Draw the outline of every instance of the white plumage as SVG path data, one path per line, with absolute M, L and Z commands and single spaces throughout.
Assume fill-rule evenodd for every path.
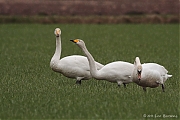
M 163 83 L 170 77 L 172 77 L 172 75 L 168 75 L 168 72 L 165 68 L 165 67 L 156 63 L 145 63 L 141 65 L 144 67 L 142 68 L 150 69 L 158 71 L 163 79 Z
M 132 82 L 131 77 L 132 71 L 133 73 L 133 68 L 134 68 L 133 64 L 127 62 L 119 61 L 113 62 L 106 65 L 99 70 L 98 71 L 95 65 L 95 61 L 94 59 L 87 49 L 83 40 L 77 39 L 73 40 L 70 40 L 76 43 L 82 50 L 85 54 L 88 59 L 90 68 L 90 71 L 93 77 L 94 78 L 100 80 L 106 80 L 110 82 L 113 82 L 118 83 L 118 86 L 122 85 L 120 84 L 124 84 L 124 85 L 128 83 Z
M 140 61 L 139 57 L 136 57 L 134 64 L 134 68 L 132 77 L 132 81 L 141 86 L 142 86 L 144 91 L 146 91 L 146 87 L 149 87 L 154 88 L 160 86 L 158 85 L 162 85 L 162 89 L 164 93 L 164 82 L 170 77 L 172 77 L 172 75 L 169 75 L 167 74 L 168 72 L 164 67 L 156 63 L 149 63 L 141 64 Z
M 87 80 L 93 77 L 91 76 L 90 72 L 90 69 L 88 61 L 86 57 L 85 56 L 75 55 L 65 57 L 61 59 L 60 60 L 61 52 L 61 30 L 58 28 L 56 28 L 54 34 L 55 32 L 56 38 L 56 49 L 54 54 L 50 62 L 50 67 L 51 67 L 53 71 L 58 72 L 69 78 L 75 78 L 77 80 L 76 83 L 81 84 L 81 80 Z M 95 62 L 97 69 L 101 69 L 103 66 L 103 65 L 97 62 Z

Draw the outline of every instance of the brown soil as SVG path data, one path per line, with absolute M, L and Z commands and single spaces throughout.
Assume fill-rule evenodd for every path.
M 33 22 L 33 18 L 35 22 L 46 23 L 60 23 L 58 22 L 65 23 L 175 23 L 179 22 L 179 6 L 178 1 L 174 0 L 137 0 L 133 3 L 132 0 L 33 0 L 35 1 L 27 0 L 0 0 L 0 17 L 4 19 L 0 20 L 1 23 L 10 22 Z M 42 16 L 43 19 L 40 18 L 35 16 Z M 17 19 L 18 15 L 22 20 Z M 2 16 L 7 16 L 3 18 Z

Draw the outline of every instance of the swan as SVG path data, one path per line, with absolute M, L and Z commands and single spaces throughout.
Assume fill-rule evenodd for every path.
M 131 77 L 132 71 L 133 73 L 133 68 L 134 68 L 133 64 L 127 62 L 119 61 L 113 62 L 106 65 L 99 70 L 97 70 L 94 59 L 87 49 L 85 44 L 83 40 L 78 39 L 72 40 L 71 41 L 77 44 L 82 50 L 88 59 L 90 68 L 91 75 L 94 76 L 92 77 L 98 80 L 105 80 L 110 82 L 117 83 L 119 87 L 122 84 L 124 84 L 124 87 L 126 87 L 126 84 L 132 82 Z
M 146 87 L 154 88 L 159 86 L 160 85 L 162 86 L 162 90 L 164 93 L 164 82 L 170 77 L 172 77 L 172 75 L 168 75 L 167 73 L 169 72 L 163 67 L 165 66 L 162 66 L 156 63 L 147 63 L 141 64 L 140 59 L 141 58 L 137 57 L 136 56 L 134 64 L 134 68 L 132 77 L 132 81 L 139 85 L 140 86 L 142 86 L 144 91 L 146 91 Z
M 54 32 L 54 33 L 56 36 L 56 49 L 54 54 L 50 62 L 50 66 L 53 71 L 58 72 L 69 78 L 73 78 L 76 79 L 76 84 L 81 84 L 81 80 L 87 80 L 93 77 L 91 76 L 90 71 L 90 70 L 88 62 L 87 57 L 78 55 L 74 55 L 65 57 L 60 59 L 61 53 L 61 30 L 58 28 L 56 28 Z M 103 66 L 103 65 L 97 62 L 95 62 L 97 69 L 101 69 Z

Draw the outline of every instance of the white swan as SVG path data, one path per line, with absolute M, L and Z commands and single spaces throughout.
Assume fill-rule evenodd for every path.
M 132 81 L 141 86 L 142 86 L 144 91 L 146 91 L 146 87 L 149 87 L 154 88 L 160 86 L 158 85 L 162 85 L 162 89 L 164 93 L 164 82 L 170 77 L 172 77 L 172 75 L 169 75 L 167 74 L 168 72 L 164 67 L 158 64 L 154 63 L 149 63 L 141 64 L 140 61 L 139 57 L 136 57 L 135 60 L 134 64 L 134 68 L 132 77 Z
M 60 60 L 61 52 L 61 30 L 58 28 L 56 28 L 54 32 L 56 36 L 56 49 L 54 54 L 50 62 L 50 67 L 51 67 L 53 71 L 58 72 L 69 78 L 74 78 L 78 81 L 76 81 L 77 84 L 81 84 L 81 80 L 87 80 L 93 77 L 91 76 L 90 71 L 88 60 L 85 56 L 75 55 L 65 57 L 61 59 Z M 103 65 L 97 62 L 95 62 L 97 69 L 99 69 L 103 67 Z
M 100 80 L 105 80 L 111 82 L 118 83 L 118 87 L 119 86 L 122 84 L 124 84 L 124 87 L 126 87 L 126 84 L 132 82 L 131 77 L 132 71 L 133 73 L 133 68 L 134 68 L 133 64 L 127 62 L 119 61 L 113 62 L 106 65 L 99 70 L 97 70 L 95 64 L 94 59 L 87 49 L 83 40 L 78 39 L 72 40 L 71 41 L 75 43 L 80 47 L 87 57 L 89 62 L 90 69 L 91 75 L 92 73 L 93 78 Z

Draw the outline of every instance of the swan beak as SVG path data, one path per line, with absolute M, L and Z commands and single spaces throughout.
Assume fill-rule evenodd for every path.
M 141 72 L 142 71 L 138 70 L 138 79 L 140 82 L 141 78 Z
M 74 39 L 76 40 L 69 40 L 71 41 L 75 43 L 76 43 L 80 40 Z
M 69 40 L 71 41 L 75 43 L 74 40 Z

